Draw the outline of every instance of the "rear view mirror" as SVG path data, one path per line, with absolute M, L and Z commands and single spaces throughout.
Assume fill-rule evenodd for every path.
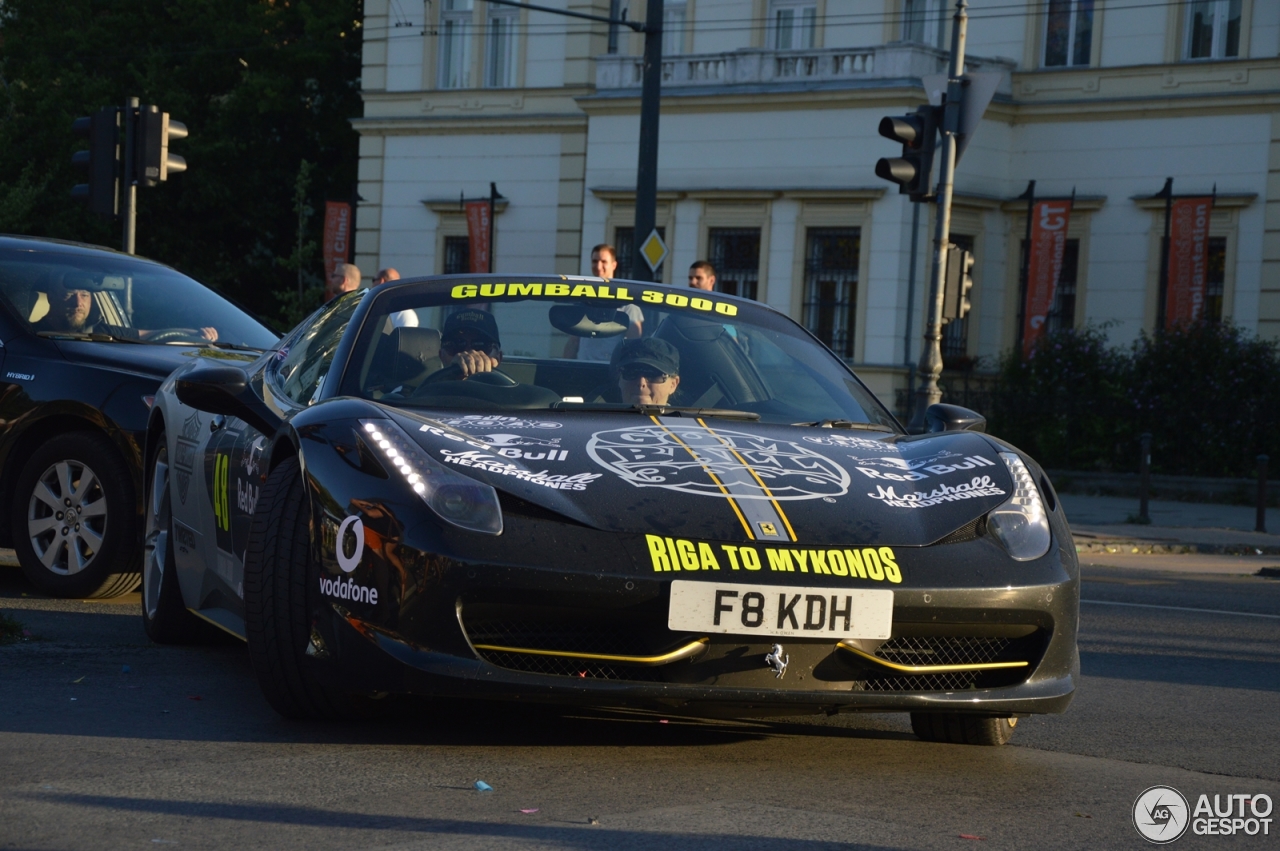
M 611 308 L 591 308 L 574 305 L 554 305 L 549 312 L 549 322 L 558 330 L 575 337 L 604 338 L 617 336 L 626 332 L 630 324 L 630 318 L 624 313 Z
M 255 394 L 249 384 L 249 377 L 242 369 L 232 366 L 221 365 L 217 366 L 200 366 L 182 374 L 176 379 L 175 390 L 178 400 L 183 404 L 205 413 L 236 417 L 265 435 L 273 435 L 280 424 L 280 420 Z

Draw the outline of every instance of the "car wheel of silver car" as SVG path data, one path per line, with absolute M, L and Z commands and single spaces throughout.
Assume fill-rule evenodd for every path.
M 53 437 L 37 449 L 23 467 L 15 489 L 12 535 L 18 559 L 28 579 L 42 592 L 59 597 L 100 598 L 119 596 L 133 591 L 138 585 L 136 506 L 132 478 L 121 456 L 105 435 L 91 432 L 70 432 Z
M 318 582 L 318 567 L 311 555 L 310 508 L 302 473 L 297 458 L 288 458 L 273 469 L 262 486 L 251 525 L 244 562 L 245 620 L 251 663 L 266 699 L 279 714 L 292 719 L 350 720 L 370 717 L 378 711 L 378 699 L 344 692 L 319 683 L 311 673 L 307 651 L 312 642 L 311 603 L 307 594 Z
M 174 550 L 168 459 L 166 437 L 162 432 L 157 438 L 146 472 L 145 487 L 142 586 L 142 612 L 144 629 L 153 642 L 164 644 L 186 644 L 204 642 L 216 637 L 216 630 L 195 616 L 186 608 L 177 579 Z
M 945 743 L 989 746 L 1002 745 L 1009 742 L 1018 718 L 1006 717 L 988 717 L 962 713 L 930 712 L 911 712 L 912 728 L 917 737 L 925 741 Z

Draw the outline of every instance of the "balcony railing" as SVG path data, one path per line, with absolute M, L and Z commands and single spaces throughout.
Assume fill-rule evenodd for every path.
M 746 49 L 724 53 L 679 55 L 664 58 L 662 70 L 663 87 L 705 87 L 759 85 L 799 82 L 847 81 L 919 77 L 946 71 L 947 53 L 923 45 L 908 43 L 892 43 L 873 47 L 784 50 Z M 643 63 L 642 57 L 607 55 L 596 57 L 597 90 L 638 89 L 642 83 Z M 1010 73 L 1014 66 L 1011 61 L 969 57 L 966 70 L 994 70 L 1006 73 L 998 91 L 1011 94 Z

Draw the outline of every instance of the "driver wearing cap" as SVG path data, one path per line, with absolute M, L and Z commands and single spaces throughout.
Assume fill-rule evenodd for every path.
M 502 361 L 502 354 L 496 320 L 488 311 L 469 308 L 450 315 L 445 321 L 441 335 L 440 357 L 445 368 L 456 365 L 460 371 L 459 379 L 464 380 L 476 374 L 495 371 Z
M 679 385 L 679 353 L 677 349 L 663 340 L 652 338 L 624 340 L 618 348 L 615 361 L 619 387 L 623 402 L 628 404 L 665 405 Z

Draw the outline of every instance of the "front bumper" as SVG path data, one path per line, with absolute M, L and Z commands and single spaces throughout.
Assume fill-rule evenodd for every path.
M 665 628 L 671 579 L 688 575 L 653 573 L 637 548 L 613 535 L 510 515 L 502 540 L 445 531 L 427 547 L 398 546 L 379 580 L 382 598 L 395 604 L 375 608 L 322 601 L 318 607 L 308 661 L 320 681 L 353 692 L 389 692 L 640 708 L 715 716 L 784 714 L 823 711 L 947 710 L 1002 715 L 1063 712 L 1070 701 L 1080 672 L 1076 644 L 1079 580 L 1074 549 L 1056 545 L 1037 562 L 1014 564 L 989 537 L 943 546 L 898 549 L 903 581 L 894 585 L 893 636 L 889 642 L 853 642 L 858 653 L 841 648 L 836 641 L 781 639 L 790 662 L 780 679 L 763 659 L 773 647 L 758 637 L 673 633 Z M 832 587 L 887 587 L 869 581 L 767 573 L 758 575 L 761 586 L 807 583 Z M 511 564 L 512 553 L 526 553 L 540 564 Z M 939 663 L 978 669 L 935 672 Z M 466 559 L 442 554 L 466 549 L 476 557 Z M 703 650 L 678 653 L 701 641 Z

